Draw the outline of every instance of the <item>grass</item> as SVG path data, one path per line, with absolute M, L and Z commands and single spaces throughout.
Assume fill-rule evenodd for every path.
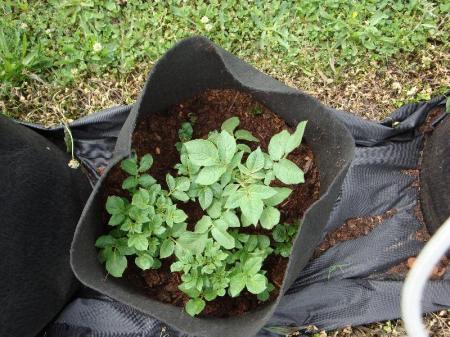
M 2 113 L 15 118 L 50 125 L 62 122 L 61 114 L 70 120 L 110 106 L 133 103 L 144 83 L 147 73 L 160 56 L 179 39 L 196 34 L 205 35 L 221 46 L 274 77 L 315 96 L 328 105 L 355 113 L 366 118 L 381 120 L 394 109 L 410 101 L 426 99 L 450 89 L 450 0 L 364 0 L 358 1 L 336 0 L 270 1 L 211 0 L 207 1 L 175 0 L 162 1 L 100 0 L 0 0 L 0 108 Z M 402 336 L 401 320 L 328 333 L 329 336 L 359 335 L 364 336 Z M 449 335 L 449 317 L 428 315 L 427 321 L 435 336 Z
M 72 118 L 112 105 L 133 102 L 143 83 L 147 72 L 157 59 L 179 39 L 196 34 L 206 35 L 218 44 L 280 80 L 309 92 L 333 107 L 349 110 L 369 118 L 381 118 L 407 100 L 428 99 L 431 94 L 445 91 L 450 84 L 449 64 L 450 0 L 435 1 L 371 0 L 352 2 L 341 0 L 273 1 L 183 1 L 69 0 L 27 1 L 3 0 L 0 4 L 3 19 L 0 23 L 0 106 L 3 113 L 14 117 L 51 124 L 57 121 L 56 112 L 62 112 Z

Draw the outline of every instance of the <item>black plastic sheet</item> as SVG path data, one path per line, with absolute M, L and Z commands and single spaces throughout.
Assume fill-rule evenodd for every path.
M 417 240 L 415 234 L 421 226 L 414 213 L 418 198 L 418 189 L 412 186 L 414 178 L 403 173 L 404 170 L 417 168 L 424 135 L 418 132 L 418 127 L 432 109 L 445 104 L 446 97 L 437 97 L 428 102 L 408 104 L 392 113 L 390 117 L 380 123 L 365 120 L 342 111 L 334 111 L 354 136 L 357 146 L 355 158 L 345 179 L 342 190 L 326 227 L 326 233 L 336 229 L 350 218 L 379 215 L 393 208 L 397 210 L 396 214 L 380 224 L 366 236 L 337 244 L 317 259 L 312 259 L 282 300 L 270 322 L 269 326 L 298 326 L 315 325 L 322 329 L 332 329 L 350 325 L 359 325 L 377 321 L 394 319 L 400 317 L 400 294 L 403 281 L 386 272 L 392 267 L 419 253 L 424 243 Z M 96 336 L 108 337 L 119 336 L 164 336 L 163 329 L 169 337 L 181 335 L 160 322 L 133 309 L 97 293 L 84 290 L 79 295 L 46 330 L 47 336 L 69 337 Z M 115 138 L 132 107 L 128 106 L 109 109 L 74 122 L 72 128 L 76 140 L 77 155 L 91 169 L 92 182 L 96 179 L 95 167 L 105 165 L 113 150 Z M 450 307 L 450 270 L 441 280 L 428 282 L 423 302 L 423 312 L 430 312 Z M 62 128 L 40 131 L 47 136 L 62 135 Z M 268 331 L 262 330 L 257 336 L 273 336 Z M 443 114 L 442 119 L 450 117 Z

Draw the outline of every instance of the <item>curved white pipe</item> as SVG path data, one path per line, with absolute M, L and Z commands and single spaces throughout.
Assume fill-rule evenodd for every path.
M 427 337 L 428 334 L 422 323 L 422 310 L 421 301 L 427 280 L 431 274 L 434 267 L 444 255 L 450 247 L 450 216 L 432 237 L 422 250 L 415 261 L 413 266 L 406 278 L 402 291 L 401 303 L 402 317 L 409 337 Z

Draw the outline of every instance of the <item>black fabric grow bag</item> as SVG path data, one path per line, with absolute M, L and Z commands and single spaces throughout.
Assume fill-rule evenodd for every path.
M 50 322 L 64 307 L 80 286 L 70 269 L 69 258 L 69 250 L 76 224 L 91 190 L 88 179 L 80 169 L 74 170 L 68 167 L 69 156 L 49 140 L 30 129 L 0 115 L 0 271 L 0 337 L 34 336 Z
M 377 216 L 391 209 L 398 209 L 397 213 L 382 222 L 368 234 L 354 239 L 338 243 L 319 257 L 312 258 L 282 299 L 267 326 L 294 326 L 301 328 L 311 325 L 327 330 L 398 318 L 400 314 L 400 293 L 405 274 L 393 274 L 389 272 L 390 268 L 419 253 L 425 243 L 415 236 L 423 227 L 415 213 L 418 206 L 419 191 L 414 183 L 417 178 L 404 173 L 407 169 L 420 169 L 420 159 L 423 148 L 424 135 L 418 130 L 431 111 L 439 107 L 442 111 L 440 120 L 448 120 L 450 116 L 443 111 L 447 97 L 439 96 L 429 101 L 408 104 L 396 110 L 381 123 L 365 120 L 357 116 L 337 110 L 333 112 L 353 135 L 356 145 L 355 156 L 344 180 L 340 196 L 336 202 L 322 236 L 337 229 L 349 218 Z M 162 336 L 179 337 L 186 336 L 160 321 L 133 308 L 92 290 L 84 289 L 45 330 L 42 337 L 111 337 Z M 133 106 L 117 106 L 82 118 L 72 123 L 71 128 L 75 138 L 76 154 L 88 170 L 93 184 L 99 179 L 95 168 L 103 168 L 111 157 L 118 134 Z M 422 312 L 438 311 L 450 307 L 450 269 L 441 279 L 428 282 L 422 302 Z M 60 126 L 47 130 L 37 125 L 28 125 L 50 139 L 62 141 L 64 129 Z M 278 335 L 262 329 L 257 337 Z
M 441 226 L 450 215 L 450 193 L 448 193 L 450 184 L 450 118 L 446 117 L 436 128 L 426 141 L 424 146 L 421 179 L 422 185 L 420 194 L 425 221 L 430 232 L 433 233 Z M 450 256 L 450 251 L 447 255 Z
M 102 202 L 103 184 L 111 168 L 121 160 L 129 155 L 132 149 L 131 139 L 137 120 L 158 111 L 164 111 L 174 104 L 209 89 L 236 89 L 252 94 L 254 98 L 284 119 L 289 125 L 294 126 L 300 121 L 309 120 L 305 136 L 315 155 L 320 174 L 321 198 L 306 212 L 300 232 L 294 244 L 293 253 L 290 259 L 280 294 L 287 290 L 307 263 L 320 239 L 333 205 L 338 196 L 343 179 L 354 154 L 354 142 L 349 132 L 340 122 L 331 110 L 309 96 L 286 86 L 275 80 L 261 73 L 247 64 L 203 38 L 198 37 L 185 40 L 175 46 L 155 65 L 137 102 L 131 111 L 118 138 L 113 158 L 95 187 L 87 203 L 77 227 L 71 250 L 71 261 L 73 270 L 80 281 L 85 285 L 124 303 L 128 304 L 165 322 L 182 331 L 199 336 L 229 337 L 234 336 L 253 336 L 262 328 L 272 315 L 281 297 L 272 303 L 239 317 L 223 319 L 202 319 L 190 317 L 180 308 L 159 302 L 146 296 L 121 279 L 106 278 L 104 269 L 97 259 L 97 252 L 94 246 L 95 239 L 100 235 L 103 225 L 100 215 L 104 206 Z

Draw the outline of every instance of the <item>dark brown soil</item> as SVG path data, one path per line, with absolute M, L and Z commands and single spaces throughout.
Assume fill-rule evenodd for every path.
M 394 208 L 381 215 L 364 217 L 348 219 L 342 226 L 338 228 L 334 231 L 327 234 L 325 238 L 321 243 L 316 249 L 314 253 L 314 257 L 317 258 L 318 257 L 328 250 L 328 249 L 341 242 L 351 240 L 369 234 L 376 226 L 380 224 L 385 220 L 394 216 L 397 212 Z
M 174 146 L 178 139 L 178 131 L 182 123 L 195 118 L 193 138 L 202 138 L 207 136 L 210 131 L 219 129 L 223 121 L 233 116 L 239 117 L 241 122 L 239 127 L 252 132 L 260 141 L 259 146 L 266 151 L 271 137 L 284 129 L 293 130 L 279 117 L 253 99 L 251 95 L 231 90 L 211 90 L 173 106 L 166 111 L 152 114 L 150 118 L 145 118 L 139 121 L 133 135 L 133 148 L 139 156 L 149 153 L 154 156 L 154 163 L 150 173 L 165 187 L 165 177 L 168 172 L 175 174 L 174 166 L 179 160 L 179 154 Z M 301 146 L 290 154 L 289 158 L 305 171 L 305 183 L 295 186 L 293 192 L 280 208 L 282 221 L 292 223 L 302 218 L 304 213 L 319 197 L 319 172 L 314 160 L 314 156 L 309 146 L 304 141 Z M 169 268 L 172 261 L 166 259 L 159 270 L 140 271 L 129 259 L 129 266 L 126 272 L 127 279 L 133 284 L 151 297 L 163 302 L 183 306 L 188 299 L 177 287 L 181 282 L 179 273 L 171 273 Z M 256 296 L 244 291 L 238 298 L 232 298 L 228 296 L 221 297 L 207 304 L 201 316 L 225 317 L 239 315 L 249 311 L 262 304 L 257 300 Z M 271 256 L 265 261 L 264 268 L 270 281 L 275 287 L 271 294 L 271 300 L 276 298 L 283 280 L 288 259 L 277 256 Z M 105 196 L 110 195 L 125 195 L 120 186 L 125 176 L 117 166 L 111 170 L 107 178 Z M 188 225 L 190 229 L 203 214 L 199 205 L 189 202 L 180 206 L 189 216 Z M 248 233 L 269 233 L 262 229 L 256 229 L 252 226 L 244 229 Z M 248 143 L 253 150 L 257 147 L 253 144 Z
M 404 279 L 409 271 L 413 266 L 416 259 L 417 258 L 413 256 L 402 262 L 390 268 L 387 272 L 387 274 L 392 276 L 396 279 Z M 432 273 L 430 277 L 431 280 L 440 280 L 446 273 L 450 265 L 450 261 L 447 257 L 443 257 L 437 265 L 433 268 Z
M 441 116 L 444 109 L 444 107 L 437 107 L 428 113 L 428 114 L 424 122 L 419 128 L 419 132 L 423 134 L 432 133 L 434 129 L 432 125 L 435 120 L 437 120 L 437 118 Z
M 426 226 L 421 206 L 420 198 L 418 200 L 413 212 L 421 227 L 415 232 L 415 239 L 419 241 L 426 242 L 431 238 L 431 236 Z M 427 116 L 425 120 L 418 130 L 424 135 L 424 138 L 422 148 L 423 149 L 428 138 L 434 129 L 432 125 L 435 120 L 442 115 L 443 107 L 438 107 L 431 111 Z M 397 279 L 404 279 L 411 268 L 416 258 L 413 256 L 390 268 L 387 272 L 387 274 Z M 414 178 L 415 178 L 411 186 L 420 190 L 421 185 L 420 182 L 420 173 L 422 164 L 423 154 L 422 150 L 419 156 L 418 165 L 417 169 L 404 170 L 401 172 Z M 439 263 L 434 267 L 430 278 L 433 280 L 440 280 L 450 265 L 450 261 L 447 257 L 443 257 Z

